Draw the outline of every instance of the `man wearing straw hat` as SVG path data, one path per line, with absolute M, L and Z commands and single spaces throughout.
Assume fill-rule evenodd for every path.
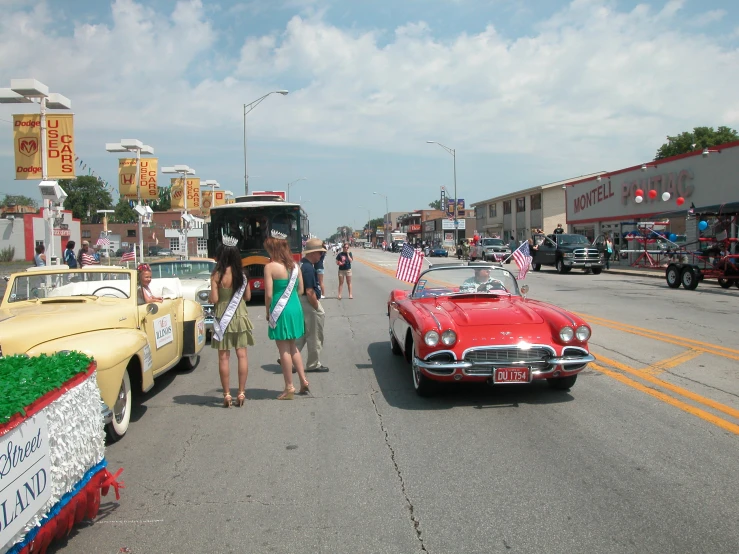
M 307 358 L 305 366 L 305 372 L 326 372 L 330 370 L 320 362 L 320 354 L 323 346 L 325 314 L 320 302 L 322 292 L 314 265 L 320 260 L 322 253 L 326 252 L 321 239 L 313 238 L 306 241 L 301 262 L 301 269 L 304 287 L 304 293 L 300 298 L 304 314 L 305 334 L 296 340 L 296 345 L 299 351 L 307 345 Z

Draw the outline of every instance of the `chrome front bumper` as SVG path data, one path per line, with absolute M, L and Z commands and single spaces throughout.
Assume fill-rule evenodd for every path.
M 484 376 L 488 374 L 492 375 L 494 367 L 508 367 L 523 366 L 530 367 L 532 376 L 541 376 L 554 372 L 558 366 L 567 371 L 568 366 L 584 366 L 597 360 L 591 353 L 576 357 L 557 357 L 546 359 L 546 367 L 536 368 L 537 364 L 529 361 L 513 362 L 501 362 L 479 363 L 465 361 L 443 362 L 429 362 L 415 358 L 414 364 L 433 375 L 442 376 L 452 376 L 460 369 L 463 374 L 471 376 Z

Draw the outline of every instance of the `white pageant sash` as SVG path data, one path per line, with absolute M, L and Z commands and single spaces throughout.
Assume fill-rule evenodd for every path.
M 285 290 L 270 314 L 268 324 L 272 329 L 276 328 L 277 322 L 288 301 L 297 280 L 299 268 L 295 263 L 290 280 Z
M 221 341 L 226 330 L 236 311 L 245 291 L 248 281 L 245 275 L 244 282 L 241 287 L 233 296 L 220 320 L 214 316 L 213 331 L 213 336 L 217 341 Z

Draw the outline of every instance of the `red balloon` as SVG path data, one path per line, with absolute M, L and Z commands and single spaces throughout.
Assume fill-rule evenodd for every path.
M 653 189 L 651 189 L 650 191 L 649 189 L 648 195 L 650 199 L 655 199 L 657 196 L 657 191 Z
M 676 200 L 677 205 L 680 206 L 684 204 L 685 200 L 683 197 L 678 197 Z
M 637 189 L 635 192 L 635 196 L 639 196 L 644 197 L 644 193 L 642 189 Z

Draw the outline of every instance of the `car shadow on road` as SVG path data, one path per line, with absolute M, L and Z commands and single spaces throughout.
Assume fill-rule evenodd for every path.
M 154 385 L 148 392 L 134 391 L 132 399 L 131 418 L 131 422 L 137 422 L 143 417 L 147 410 L 147 402 L 156 398 L 160 394 L 178 377 L 182 378 L 192 374 L 197 371 L 197 367 L 189 371 L 179 371 L 175 368 L 160 376 L 155 379 Z
M 558 391 L 551 389 L 545 381 L 522 385 L 508 385 L 492 387 L 484 383 L 459 383 L 441 384 L 434 396 L 423 398 L 417 395 L 414 389 L 410 366 L 402 356 L 396 356 L 391 353 L 389 342 L 376 342 L 369 345 L 367 350 L 380 391 L 388 404 L 394 407 L 406 410 L 442 410 L 460 407 L 471 407 L 477 409 L 506 408 L 515 408 L 522 404 L 537 405 L 565 403 L 575 399 L 568 391 Z M 358 364 L 358 370 L 369 364 Z

